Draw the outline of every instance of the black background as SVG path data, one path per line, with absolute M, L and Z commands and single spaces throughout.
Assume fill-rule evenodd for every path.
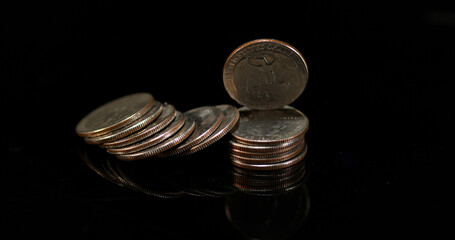
M 304 93 L 292 104 L 310 118 L 310 129 L 306 137 L 309 148 L 307 164 L 311 171 L 307 184 L 311 203 L 310 213 L 305 223 L 293 238 L 311 238 L 325 236 L 345 236 L 350 237 L 439 235 L 448 227 L 444 216 L 449 214 L 446 205 L 449 179 L 447 163 L 452 161 L 449 125 L 453 123 L 454 113 L 450 99 L 453 88 L 453 72 L 455 52 L 455 10 L 446 5 L 432 2 L 404 4 L 382 2 L 350 3 L 343 1 L 265 2 L 183 3 L 138 5 L 134 3 L 109 1 L 74 3 L 61 3 L 8 6 L 3 8 L 1 28 L 1 102 L 2 116 L 1 145 L 2 232 L 18 234 L 34 233 L 38 235 L 66 234 L 81 237 L 111 236 L 162 239 L 202 238 L 236 239 L 242 236 L 227 222 L 223 208 L 225 199 L 189 197 L 173 200 L 159 199 L 117 186 L 99 177 L 82 163 L 78 151 L 86 145 L 75 134 L 74 127 L 83 116 L 96 107 L 115 98 L 134 92 L 151 92 L 159 101 L 171 103 L 182 111 L 203 105 L 236 104 L 225 91 L 222 81 L 222 68 L 227 57 L 238 45 L 259 38 L 274 38 L 290 43 L 302 53 L 309 67 L 309 81 Z M 227 152 L 218 146 L 215 156 L 200 155 L 215 160 Z

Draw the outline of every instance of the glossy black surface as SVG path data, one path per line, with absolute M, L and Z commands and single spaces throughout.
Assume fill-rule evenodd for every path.
M 209 16 L 197 14 L 189 9 L 206 7 L 187 4 L 171 8 L 188 9 L 183 15 L 172 11 L 165 13 L 166 7 L 140 6 L 105 1 L 98 3 L 16 6 L 3 16 L 1 59 L 1 175 L 2 203 L 0 209 L 2 234 L 56 236 L 168 239 L 239 239 L 252 237 L 268 239 L 298 239 L 346 236 L 351 238 L 440 236 L 449 228 L 448 196 L 453 144 L 449 128 L 455 115 L 451 103 L 455 50 L 455 10 L 434 2 L 401 6 L 378 3 L 353 4 L 322 1 L 300 2 L 273 7 L 273 11 L 287 14 L 263 14 L 270 7 L 257 3 L 246 6 L 232 3 L 225 18 L 216 7 Z M 205 105 L 235 104 L 222 85 L 222 68 L 227 56 L 240 44 L 258 38 L 275 38 L 294 45 L 307 60 L 309 71 L 308 85 L 302 95 L 292 105 L 309 117 L 310 125 L 306 138 L 308 150 L 304 165 L 288 175 L 289 184 L 279 185 L 279 177 L 263 184 L 274 189 L 273 194 L 253 194 L 239 191 L 235 184 L 237 174 L 229 164 L 226 138 L 202 152 L 188 157 L 124 163 L 108 158 L 106 153 L 85 144 L 74 132 L 77 122 L 92 109 L 112 99 L 134 92 L 147 91 L 163 102 L 167 101 L 182 111 Z M 114 174 L 104 179 L 86 164 L 87 159 L 103 171 L 126 172 L 121 181 Z M 239 180 L 256 179 L 257 175 L 252 174 Z M 164 198 L 170 193 L 178 198 Z

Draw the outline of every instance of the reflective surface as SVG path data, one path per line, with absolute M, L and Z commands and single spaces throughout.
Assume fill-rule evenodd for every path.
M 230 13 L 261 13 L 256 17 L 229 18 L 227 23 L 218 23 L 210 17 L 210 26 L 198 29 L 201 23 L 191 22 L 197 15 L 188 7 L 191 16 L 177 22 L 172 15 L 150 13 L 154 6 L 118 4 L 107 1 L 75 6 L 61 0 L 58 10 L 37 1 L 30 8 L 20 7 L 0 22 L 2 35 L 0 75 L 1 81 L 2 130 L 0 147 L 1 231 L 5 236 L 36 236 L 65 238 L 186 239 L 242 239 L 281 236 L 290 239 L 332 239 L 345 236 L 351 239 L 389 238 L 393 237 L 441 239 L 450 233 L 452 175 L 453 135 L 449 130 L 455 120 L 452 102 L 454 85 L 453 70 L 455 55 L 453 13 L 451 8 L 431 2 L 401 6 L 368 2 L 357 4 L 344 1 L 315 1 L 255 6 L 249 11 L 242 1 Z M 301 170 L 283 174 L 286 184 L 269 177 L 238 171 L 230 166 L 227 137 L 192 155 L 161 163 L 108 161 L 104 149 L 88 145 L 73 131 L 79 120 L 91 110 L 117 97 L 137 92 L 149 92 L 163 104 L 167 102 L 183 112 L 199 106 L 226 104 L 236 104 L 225 91 L 222 79 L 223 64 L 233 49 L 245 42 L 260 38 L 280 39 L 298 48 L 307 62 L 311 73 L 304 93 L 290 105 L 302 111 L 311 121 L 305 140 L 308 146 L 303 174 Z M 85 154 L 95 165 L 106 172 L 113 172 L 110 182 L 92 170 L 81 158 Z M 278 192 L 264 195 L 264 185 Z M 282 18 L 272 13 L 280 11 L 287 14 Z M 171 199 L 152 195 L 165 194 Z

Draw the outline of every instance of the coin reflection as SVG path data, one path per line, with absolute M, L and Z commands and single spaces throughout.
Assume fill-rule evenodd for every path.
M 270 171 L 250 170 L 241 168 L 234 166 L 232 168 L 232 181 L 234 186 L 241 191 L 249 194 L 256 195 L 266 196 L 279 195 L 293 190 L 299 187 L 304 182 L 306 178 L 305 163 L 302 161 L 294 165 L 283 169 Z
M 254 195 L 243 192 L 239 192 L 228 197 L 225 203 L 225 213 L 228 220 L 233 227 L 246 239 L 285 239 L 290 237 L 296 233 L 304 223 L 308 214 L 310 206 L 310 201 L 306 185 L 303 183 L 297 185 L 292 191 L 270 196 L 264 196 Z
M 186 194 L 174 187 L 172 181 L 168 181 L 169 175 L 166 175 L 166 169 L 161 168 L 157 163 L 154 171 L 153 168 L 147 168 L 147 175 L 144 168 L 139 168 L 133 164 L 126 164 L 120 161 L 113 156 L 101 151 L 97 148 L 85 148 L 81 153 L 81 157 L 88 167 L 105 179 L 118 185 L 124 187 L 153 196 L 161 198 L 172 198 L 181 197 Z M 153 174 L 155 170 L 159 170 L 164 174 Z

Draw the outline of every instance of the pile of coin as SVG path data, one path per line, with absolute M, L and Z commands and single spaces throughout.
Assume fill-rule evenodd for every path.
M 286 43 L 272 39 L 259 39 L 244 44 L 234 50 L 225 63 L 223 71 L 223 81 L 228 94 L 243 107 L 239 109 L 230 105 L 206 106 L 193 109 L 182 113 L 171 104 L 158 102 L 150 93 L 136 93 L 116 99 L 103 105 L 86 115 L 76 126 L 76 131 L 87 143 L 98 145 L 121 160 L 136 160 L 155 156 L 160 157 L 191 154 L 211 145 L 229 132 L 239 123 L 231 135 L 230 148 L 230 159 L 236 167 L 253 170 L 274 170 L 289 167 L 301 161 L 307 152 L 304 136 L 308 128 L 308 118 L 300 111 L 288 105 L 298 98 L 307 84 L 308 70 L 304 59 L 297 49 Z
M 232 133 L 232 139 L 229 143 L 230 147 L 230 157 L 232 164 L 240 168 L 252 170 L 274 170 L 286 168 L 299 162 L 305 157 L 307 150 L 304 138 L 305 134 L 308 129 L 308 118 L 300 111 L 288 105 L 298 98 L 307 84 L 308 70 L 304 59 L 298 50 L 286 43 L 271 39 L 259 39 L 244 44 L 237 48 L 228 58 L 224 67 L 223 78 L 225 87 L 230 96 L 244 107 L 240 108 L 240 117 L 238 126 Z
M 158 102 L 150 93 L 135 93 L 111 101 L 97 108 L 85 116 L 76 126 L 76 133 L 88 143 L 98 145 L 121 160 L 136 160 L 156 156 L 161 157 L 179 155 L 187 155 L 198 151 L 212 144 L 224 136 L 236 125 L 239 115 L 238 109 L 230 105 L 206 106 L 193 109 L 183 113 L 179 111 L 171 104 Z
M 286 106 L 282 108 L 273 110 L 254 110 L 243 107 L 239 109 L 240 117 L 238 127 L 232 134 L 232 138 L 229 142 L 230 148 L 230 157 L 233 164 L 238 167 L 254 170 L 275 170 L 285 168 L 293 165 L 304 159 L 307 150 L 304 138 L 305 134 L 308 129 L 308 119 L 303 113 L 292 107 Z

